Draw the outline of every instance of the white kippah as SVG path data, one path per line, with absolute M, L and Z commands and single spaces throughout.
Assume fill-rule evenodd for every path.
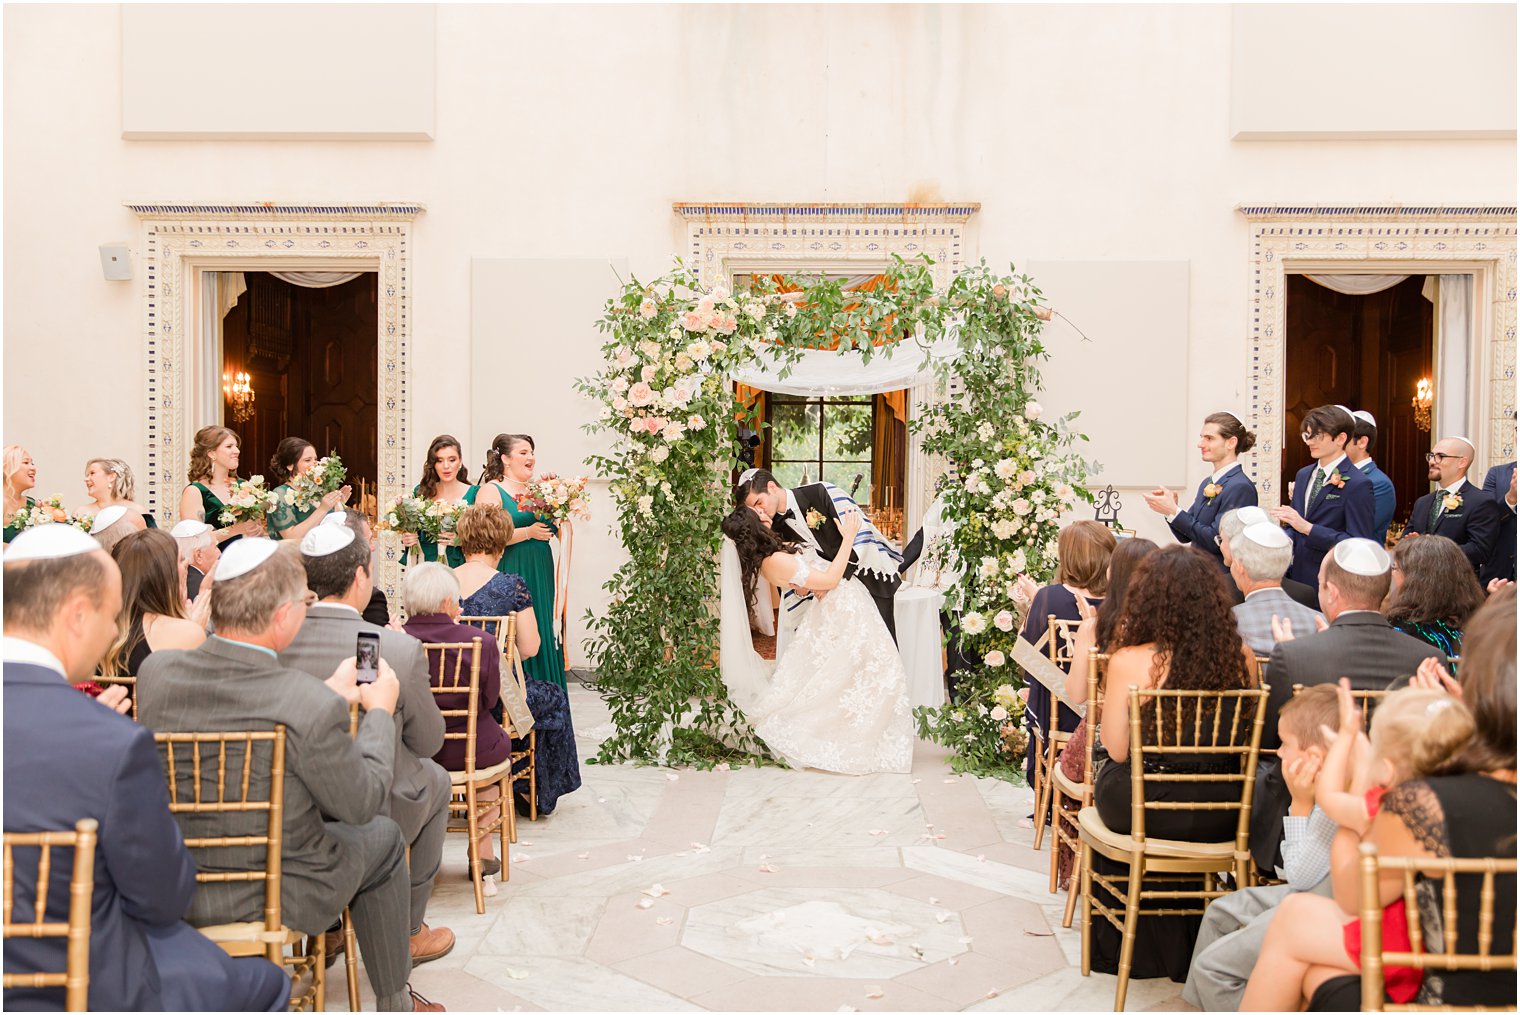
M 300 544 L 300 549 L 304 556 L 314 557 L 329 555 L 345 548 L 355 540 L 355 532 L 346 525 L 339 526 L 323 524 L 318 524 L 305 535 Z
M 1376 428 L 1377 424 L 1375 419 L 1371 413 L 1365 410 L 1357 410 L 1351 413 L 1354 418 L 1364 421 L 1368 425 Z
M 1233 411 L 1226 409 L 1221 409 L 1217 411 L 1229 416 L 1235 420 L 1238 423 L 1244 426 L 1245 424 L 1243 419 Z
M 1339 403 L 1335 403 L 1334 407 L 1340 409 L 1348 415 L 1354 415 L 1353 411 L 1349 407 Z
M 251 572 L 268 560 L 279 549 L 279 542 L 263 537 L 244 537 L 231 543 L 221 556 L 216 575 L 218 582 L 236 578 Z
M 100 534 L 127 514 L 127 507 L 119 505 L 112 505 L 101 510 L 94 518 L 90 532 L 91 535 Z
M 1349 538 L 1337 544 L 1332 552 L 1335 562 L 1343 569 L 1353 574 L 1370 577 L 1379 576 L 1388 572 L 1391 566 L 1391 558 L 1385 549 L 1373 540 L 1362 538 Z
M 739 485 L 743 485 L 749 482 L 761 470 L 754 468 L 742 472 L 739 478 Z
M 1466 445 L 1475 456 L 1476 450 L 1475 445 L 1466 437 L 1455 435 L 1448 435 L 1444 440 L 1453 440 L 1458 441 Z
M 346 517 L 346 512 L 342 510 L 335 510 L 328 513 L 318 525 L 346 526 L 347 522 Z
M 1235 519 L 1243 526 L 1249 526 L 1266 523 L 1271 521 L 1265 510 L 1256 505 L 1248 505 L 1235 510 Z
M 101 551 L 101 544 L 74 526 L 60 523 L 49 523 L 24 530 L 12 540 L 4 554 L 5 564 L 30 560 L 54 559 Z
M 1241 533 L 1244 537 L 1261 546 L 1273 549 L 1291 547 L 1291 540 L 1279 525 L 1268 522 L 1258 522 L 1247 526 Z
M 193 519 L 184 519 L 179 522 L 171 529 L 169 534 L 176 538 L 192 538 L 211 531 L 213 527 L 204 522 Z

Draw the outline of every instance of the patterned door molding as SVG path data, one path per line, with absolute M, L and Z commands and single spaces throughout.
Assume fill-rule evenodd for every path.
M 704 286 L 728 285 L 735 274 L 759 271 L 794 273 L 883 270 L 896 254 L 908 260 L 925 254 L 934 262 L 930 269 L 937 287 L 943 290 L 967 262 L 966 224 L 982 207 L 976 201 L 940 204 L 676 203 L 673 210 L 685 221 L 687 258 Z M 905 534 L 914 530 L 930 503 L 934 480 L 946 466 L 924 454 L 919 436 L 909 438 L 906 502 Z M 930 399 L 941 397 L 928 383 L 915 386 L 910 393 L 910 416 L 916 416 Z
M 1478 443 L 1477 462 L 1484 468 L 1515 458 L 1516 424 L 1516 208 L 1512 206 L 1458 207 L 1305 207 L 1254 205 L 1237 209 L 1251 224 L 1251 290 L 1249 330 L 1249 424 L 1259 437 L 1250 470 L 1266 505 L 1280 503 L 1277 468 L 1283 446 L 1282 413 L 1285 354 L 1286 274 L 1310 271 L 1386 273 L 1474 273 L 1472 438 Z
M 334 270 L 377 272 L 379 384 L 378 399 L 378 501 L 385 505 L 403 492 L 409 440 L 408 424 L 412 222 L 424 209 L 418 204 L 340 205 L 127 205 L 142 219 L 143 337 L 146 369 L 147 447 L 145 506 L 154 511 L 165 505 L 176 511 L 195 431 L 221 418 L 196 418 L 213 411 L 195 406 L 221 405 L 217 392 L 196 392 L 196 378 L 210 352 L 200 326 L 201 272 L 212 271 Z M 389 538 L 381 543 L 379 582 L 388 595 L 395 595 L 399 580 L 399 547 Z

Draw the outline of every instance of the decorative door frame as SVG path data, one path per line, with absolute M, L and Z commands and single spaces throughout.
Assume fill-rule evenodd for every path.
M 895 254 L 907 259 L 927 255 L 934 263 L 929 267 L 937 288 L 944 289 L 967 262 L 967 229 L 970 218 L 981 210 L 978 202 L 931 204 L 873 203 L 832 204 L 806 203 L 677 203 L 672 208 L 684 220 L 688 261 L 704 286 L 727 285 L 734 274 L 758 271 L 804 273 L 808 271 L 885 270 Z M 935 480 L 947 464 L 923 452 L 921 436 L 909 434 L 904 533 L 915 530 L 931 502 Z M 928 382 L 916 385 L 910 390 L 909 418 L 945 395 Z
M 1406 273 L 1415 274 L 1472 273 L 1474 277 L 1470 370 L 1474 371 L 1470 408 L 1477 451 L 1474 472 L 1516 457 L 1516 208 L 1512 206 L 1438 207 L 1339 207 L 1252 205 L 1237 208 L 1251 224 L 1251 283 L 1248 378 L 1250 427 L 1259 438 L 1250 469 L 1265 504 L 1279 503 L 1277 467 L 1285 438 L 1281 428 L 1286 349 L 1286 275 L 1310 272 Z
M 404 203 L 368 205 L 250 205 L 128 204 L 141 220 L 147 460 L 142 500 L 150 512 L 173 502 L 182 488 L 195 430 L 222 419 L 203 418 L 220 399 L 195 390 L 195 378 L 204 371 L 205 337 L 201 333 L 202 271 L 332 270 L 377 272 L 378 436 L 377 503 L 386 505 L 405 492 L 405 464 L 408 460 L 411 299 L 411 228 L 423 206 Z M 379 585 L 391 596 L 399 587 L 400 555 L 394 539 L 381 541 Z

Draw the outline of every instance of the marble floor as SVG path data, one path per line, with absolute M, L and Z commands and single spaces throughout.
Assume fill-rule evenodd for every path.
M 455 951 L 413 971 L 413 988 L 452 1010 L 750 1011 L 1111 1010 L 1114 977 L 1078 973 L 1079 934 L 1059 927 L 1063 898 L 1048 893 L 1048 853 L 1031 850 L 1031 830 L 1019 820 L 1033 809 L 1028 789 L 953 774 L 940 747 L 920 742 L 911 774 L 855 778 L 777 769 L 688 770 L 584 765 L 584 786 L 539 823 L 520 822 L 509 878 L 477 916 L 468 880 L 464 835 L 450 835 L 428 920 L 457 934 Z M 604 705 L 591 689 L 572 683 L 571 699 L 584 758 L 609 730 Z M 1186 1010 L 1177 983 L 1153 980 L 1131 983 L 1129 1010 Z M 328 992 L 334 1008 L 342 1006 L 341 962 Z

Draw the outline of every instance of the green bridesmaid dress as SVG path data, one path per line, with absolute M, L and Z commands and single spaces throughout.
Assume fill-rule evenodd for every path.
M 552 548 L 546 540 L 528 539 L 507 547 L 497 566 L 498 572 L 519 574 L 526 583 L 533 605 L 541 640 L 539 651 L 533 657 L 523 661 L 527 676 L 566 688 L 563 650 L 557 639 L 555 616 L 555 567 Z M 520 529 L 545 520 L 533 513 L 520 510 L 514 498 L 503 488 L 497 485 L 503 507 L 511 517 L 515 528 Z M 472 486 L 465 499 L 472 504 L 476 502 L 479 486 Z M 557 531 L 552 523 L 544 522 Z
M 305 521 L 315 511 L 315 505 L 308 507 L 302 507 L 298 504 L 289 504 L 284 501 L 285 492 L 290 488 L 288 484 L 282 484 L 271 491 L 281 498 L 275 510 L 266 516 L 266 525 L 269 539 L 281 540 L 285 531 Z
M 418 545 L 421 549 L 424 561 L 433 562 L 438 561 L 438 552 L 439 544 L 435 541 L 427 538 L 419 533 L 418 538 Z M 448 567 L 453 568 L 461 566 L 464 562 L 462 551 L 456 546 L 446 546 L 445 561 Z M 473 503 L 471 497 L 474 489 L 473 485 L 466 494 L 464 503 Z M 413 491 L 413 497 L 421 497 L 420 484 Z
M 227 523 L 222 521 L 221 514 L 225 506 L 218 496 L 205 485 L 199 482 L 191 484 L 200 491 L 203 508 L 203 520 L 214 529 L 226 527 Z M 218 550 L 224 550 L 231 543 L 243 537 L 239 535 L 218 542 Z
M 3 542 L 7 544 L 11 542 L 22 530 L 19 525 L 6 524 L 3 529 Z M 24 507 L 17 512 L 18 516 L 21 510 L 29 511 L 36 505 L 36 501 L 30 496 L 26 496 L 24 500 Z

